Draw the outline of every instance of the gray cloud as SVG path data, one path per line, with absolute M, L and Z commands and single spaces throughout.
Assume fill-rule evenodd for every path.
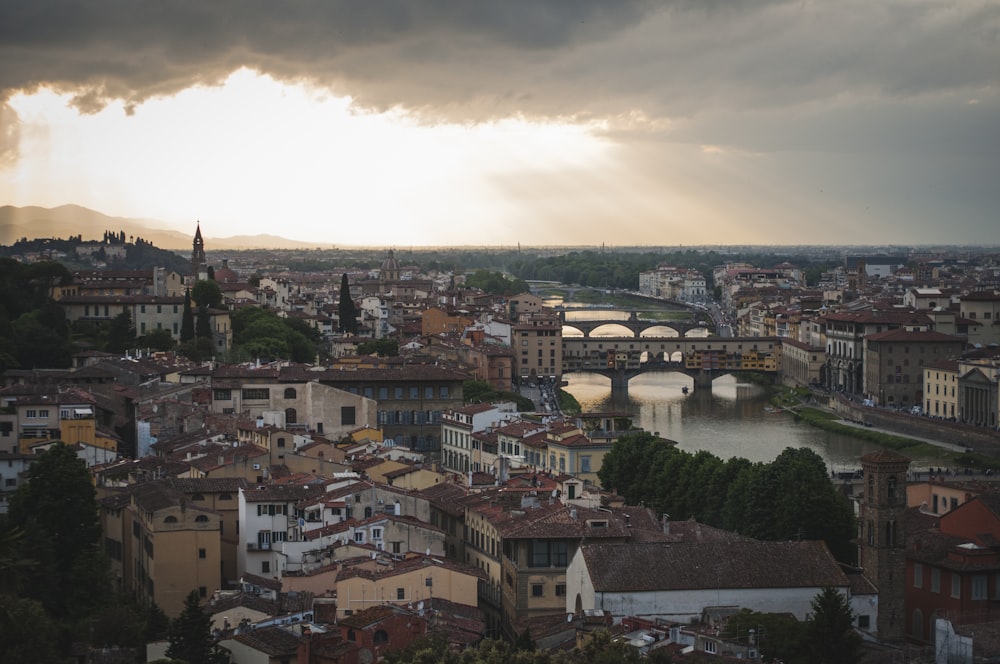
M 766 174 L 805 192 L 825 178 L 841 178 L 862 210 L 891 195 L 900 197 L 895 219 L 920 210 L 956 214 L 947 201 L 967 198 L 976 219 L 991 219 L 1000 202 L 988 180 L 1000 170 L 1000 5 L 971 1 L 849 0 L 834 3 L 805 0 L 742 3 L 719 0 L 505 0 L 499 3 L 458 0 L 300 0 L 295 2 L 92 0 L 14 0 L 0 3 L 0 97 L 45 85 L 73 93 L 79 109 L 91 112 L 118 98 L 131 105 L 195 85 L 217 83 L 238 67 L 247 66 L 287 81 L 309 81 L 375 110 L 401 106 L 430 122 L 487 120 L 510 116 L 603 121 L 629 162 L 669 178 L 676 168 L 662 170 L 657 149 L 714 144 L 738 154 L 771 155 L 782 160 L 758 165 Z M 16 118 L 5 112 L 0 148 L 16 144 Z

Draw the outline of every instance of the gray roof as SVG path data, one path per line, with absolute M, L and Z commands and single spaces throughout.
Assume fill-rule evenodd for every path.
M 583 544 L 581 550 L 596 592 L 636 592 L 730 588 L 748 589 L 814 587 L 848 587 L 849 581 L 822 541 L 769 542 L 759 541 L 713 542 L 695 543 L 671 543 Z

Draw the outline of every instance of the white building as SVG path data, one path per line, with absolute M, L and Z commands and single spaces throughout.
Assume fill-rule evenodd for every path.
M 480 450 L 476 450 L 473 435 L 499 425 L 516 416 L 516 407 L 511 401 L 495 404 L 474 404 L 446 412 L 442 415 L 441 454 L 442 462 L 445 467 L 455 471 L 464 472 L 474 469 L 474 463 L 481 460 Z
M 825 586 L 834 587 L 849 595 L 849 581 L 822 541 L 767 542 L 751 540 L 736 541 L 627 543 L 623 544 L 583 544 L 574 555 L 567 570 L 566 612 L 571 614 L 589 610 L 610 611 L 616 623 L 626 616 L 641 616 L 648 619 L 659 618 L 676 622 L 689 622 L 700 617 L 706 607 L 733 606 L 764 612 L 791 613 L 803 621 L 811 611 L 811 602 Z

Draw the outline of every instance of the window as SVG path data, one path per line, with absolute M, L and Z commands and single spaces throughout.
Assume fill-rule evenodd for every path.
M 581 455 L 580 460 L 580 473 L 587 473 L 591 472 L 591 457 L 588 455 Z
M 450 390 L 449 386 L 440 386 L 439 391 L 439 398 L 444 399 L 450 398 Z
M 532 584 L 532 597 L 543 597 L 543 584 Z
M 200 597 L 203 598 L 207 597 L 207 587 L 205 586 L 199 586 L 198 592 Z
M 961 578 L 958 574 L 953 572 L 951 575 L 951 598 L 961 598 Z
M 434 390 L 433 386 L 424 386 L 424 399 L 434 399 Z
M 404 600 L 405 598 L 405 589 L 399 586 L 396 590 L 396 596 L 397 600 Z
M 164 523 L 177 523 L 178 521 L 177 517 L 172 515 L 169 516 L 168 516 L 164 519 Z
M 931 585 L 930 590 L 934 593 L 940 593 L 940 572 L 939 568 L 933 567 L 931 569 Z
M 388 399 L 388 387 L 384 386 L 380 386 L 378 389 L 378 396 L 379 400 L 384 400 Z
M 393 398 L 397 400 L 403 399 L 404 395 L 404 389 L 400 386 L 395 386 L 393 392 Z
M 355 408 L 354 406 L 341 406 L 341 425 L 355 425 L 356 421 Z
M 269 388 L 246 388 L 241 390 L 241 395 L 243 400 L 269 400 Z
M 198 553 L 199 560 L 200 559 L 206 559 L 207 555 L 206 549 L 204 548 L 199 548 Z
M 566 593 L 566 584 L 556 584 L 555 589 L 555 595 L 558 597 L 565 597 Z
M 416 386 L 410 386 L 409 391 L 409 399 L 414 400 L 419 399 L 419 388 Z
M 716 642 L 707 639 L 704 643 L 704 651 L 708 653 L 712 653 L 712 654 L 716 653 Z
M 296 389 L 290 387 L 285 389 L 283 395 L 285 399 L 296 399 L 297 395 Z
M 289 408 L 285 410 L 285 421 L 286 425 L 291 424 L 297 424 L 297 412 L 295 408 Z
M 403 543 L 396 541 L 398 542 L 392 542 L 391 545 L 391 551 L 392 553 L 397 554 L 401 553 L 401 544 Z
M 870 629 L 870 617 L 867 615 L 858 615 L 858 627 L 861 629 Z
M 205 515 L 200 515 L 195 518 L 195 522 L 198 523 L 207 523 L 209 520 L 207 516 Z
M 389 637 L 387 631 L 383 629 L 379 629 L 374 633 L 373 638 L 373 644 L 378 645 L 385 644 L 389 642 Z
M 986 575 L 974 575 L 971 580 L 971 600 L 983 600 L 987 599 L 987 579 Z
M 262 561 L 261 564 L 261 572 L 266 574 L 270 572 L 270 562 L 268 561 Z
M 913 570 L 913 588 L 922 588 L 923 584 L 923 573 L 922 564 L 918 563 L 914 563 Z
M 375 540 L 381 540 L 382 538 L 382 529 L 380 528 L 373 528 L 371 532 L 372 534 L 372 539 Z
M 354 541 L 358 543 L 363 543 L 364 541 L 364 533 L 360 531 L 356 531 L 354 534 Z

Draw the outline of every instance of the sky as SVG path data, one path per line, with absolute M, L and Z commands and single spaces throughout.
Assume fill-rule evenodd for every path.
M 929 244 L 1000 245 L 1000 3 L 957 0 L 728 1 L 724 0 L 503 0 L 307 0 L 260 2 L 237 0 L 6 0 L 0 3 L 0 205 L 55 207 L 72 202 L 114 216 L 159 219 L 167 227 L 189 232 L 198 220 L 206 237 L 268 233 L 325 246 L 698 245 Z

